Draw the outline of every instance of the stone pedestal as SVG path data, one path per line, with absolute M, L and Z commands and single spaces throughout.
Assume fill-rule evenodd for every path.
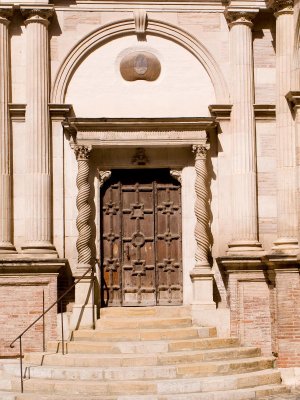
M 20 8 L 25 17 L 27 48 L 27 97 L 26 120 L 26 155 L 27 159 L 26 206 L 26 241 L 22 247 L 23 253 L 41 256 L 58 257 L 52 242 L 52 210 L 50 146 L 49 117 L 48 103 L 49 99 L 49 79 L 48 20 L 54 11 L 51 7 L 41 7 L 36 9 Z
M 8 50 L 9 46 L 8 37 L 8 28 L 10 21 L 9 19 L 12 14 L 13 10 L 12 6 L 1 6 L 0 9 L 0 86 L 0 94 L 0 253 L 2 257 L 5 254 L 13 254 L 16 252 L 12 242 L 12 227 L 13 223 L 12 212 L 12 185 L 11 156 L 11 136 L 9 114 L 9 109 L 8 109 L 10 85 L 9 60 L 9 55 Z
M 232 95 L 233 105 L 231 114 L 232 128 L 232 147 L 233 151 L 232 158 L 233 165 L 232 173 L 233 185 L 232 189 L 233 217 L 232 225 L 233 233 L 233 239 L 229 246 L 229 254 L 244 254 L 248 252 L 256 252 L 262 250 L 261 245 L 258 241 L 257 222 L 257 199 L 256 174 L 255 130 L 254 107 L 253 60 L 252 37 L 252 20 L 256 14 L 255 10 L 248 10 L 231 8 L 226 11 L 226 16 L 229 21 L 230 31 L 231 57 L 231 73 L 234 80 L 232 84 Z
M 276 23 L 276 119 L 277 153 L 277 197 L 278 201 L 277 210 L 277 218 L 278 222 L 277 235 L 277 239 L 274 243 L 274 252 L 295 253 L 299 252 L 298 239 L 297 197 L 297 187 L 295 139 L 295 132 L 293 119 L 289 105 L 285 97 L 287 93 L 291 90 L 294 34 L 293 31 L 293 0 L 275 0 L 272 5 L 275 11 Z

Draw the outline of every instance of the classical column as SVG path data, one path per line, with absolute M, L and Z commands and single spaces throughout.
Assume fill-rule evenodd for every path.
M 233 231 L 233 240 L 229 245 L 229 249 L 228 253 L 236 254 L 261 250 L 261 245 L 258 241 L 257 218 L 256 160 L 255 122 L 253 105 L 254 101 L 253 62 L 252 33 L 252 20 L 256 13 L 254 10 L 227 9 L 226 16 L 229 21 L 230 33 L 231 61 L 231 74 L 233 79 L 232 86 L 232 97 L 233 105 L 231 114 L 232 128 L 232 156 L 233 166 L 232 173 L 233 191 L 232 193 L 233 215 L 232 227 Z
M 10 22 L 9 18 L 12 14 L 13 9 L 12 6 L 1 6 L 0 11 L 0 254 L 7 253 L 15 253 L 15 249 L 12 243 L 12 185 L 11 156 L 11 136 L 8 105 L 9 97 L 10 85 L 8 39 L 8 26 Z
M 22 249 L 24 253 L 33 253 L 56 255 L 55 249 L 51 242 L 52 238 L 52 213 L 51 184 L 50 141 L 48 99 L 49 101 L 49 69 L 48 32 L 49 18 L 53 12 L 52 8 L 40 6 L 42 8 L 34 9 L 20 8 L 25 17 L 27 48 L 27 97 L 26 120 L 26 146 L 27 168 L 27 178 L 26 187 L 27 191 L 26 216 L 26 241 Z
M 298 233 L 297 208 L 297 187 L 295 139 L 295 132 L 292 114 L 285 96 L 291 90 L 292 72 L 294 34 L 293 13 L 293 0 L 275 0 L 272 5 L 275 11 L 276 23 L 276 126 L 277 148 L 277 237 L 273 249 L 280 251 L 297 251 L 299 249 L 297 237 Z
M 195 206 L 196 223 L 195 230 L 196 247 L 195 260 L 195 266 L 190 274 L 193 284 L 193 305 L 199 305 L 203 308 L 215 308 L 215 304 L 213 300 L 213 276 L 209 262 L 210 243 L 209 236 L 209 200 L 208 181 L 207 158 L 207 152 L 209 148 L 208 144 L 193 145 L 192 149 L 195 155 L 195 169 L 196 173 L 195 186 L 195 195 L 196 193 Z
M 76 224 L 78 231 L 78 238 L 76 244 L 78 256 L 78 268 L 88 268 L 91 264 L 91 259 L 92 257 L 90 244 L 91 236 L 91 226 L 90 222 L 91 216 L 91 208 L 89 200 L 90 196 L 91 188 L 89 181 L 90 167 L 89 158 L 92 150 L 91 146 L 75 145 L 74 149 L 78 164 L 78 173 L 76 182 L 78 190 L 76 202 L 78 213 Z

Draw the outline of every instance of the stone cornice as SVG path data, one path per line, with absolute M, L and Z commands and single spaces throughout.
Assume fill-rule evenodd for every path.
M 9 104 L 8 104 L 10 116 L 12 121 L 25 121 L 26 107 L 26 105 L 24 104 L 19 104 L 11 103 Z
M 66 132 L 68 132 L 76 144 L 85 145 L 91 145 L 94 147 L 106 147 L 131 146 L 137 147 L 150 146 L 186 146 L 206 144 L 207 138 L 207 131 L 217 128 L 218 124 L 213 117 L 203 117 L 201 118 L 191 117 L 189 118 L 86 118 L 67 118 L 63 125 Z
M 276 118 L 276 106 L 273 104 L 254 104 L 254 113 L 256 120 L 275 120 Z
M 7 258 L 3 259 L 0 258 L 0 275 L 11 275 L 18 274 L 18 276 L 26 274 L 34 274 L 36 277 L 36 274 L 58 274 L 61 269 L 65 267 L 68 263 L 68 259 L 48 259 L 26 258 L 18 256 L 21 257 L 17 259 L 15 255 L 11 260 Z
M 73 112 L 73 108 L 71 104 L 51 104 L 53 103 L 49 104 L 49 108 L 50 116 L 52 120 L 62 121 L 66 118 L 70 116 Z

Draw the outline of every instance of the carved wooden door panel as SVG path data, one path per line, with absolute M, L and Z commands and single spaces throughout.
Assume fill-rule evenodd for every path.
M 181 224 L 180 185 L 170 177 L 169 172 L 164 170 L 131 170 L 126 173 L 119 171 L 114 171 L 111 180 L 107 182 L 102 193 L 101 238 L 101 259 L 103 268 L 102 277 L 102 300 L 104 306 L 134 306 L 169 305 L 182 304 L 182 273 L 181 250 Z

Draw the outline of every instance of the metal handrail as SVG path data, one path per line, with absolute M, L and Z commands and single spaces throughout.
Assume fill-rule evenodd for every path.
M 94 294 L 95 272 L 95 268 L 96 267 L 92 266 L 87 269 L 85 273 L 66 290 L 54 303 L 45 310 L 44 309 L 44 303 L 45 305 L 44 296 L 44 290 L 43 293 L 43 313 L 37 318 L 19 335 L 10 343 L 10 347 L 14 349 L 14 343 L 19 339 L 20 359 L 20 374 L 21 394 L 24 390 L 23 383 L 23 365 L 22 360 L 23 356 L 22 345 L 22 336 L 33 326 L 42 318 L 43 320 L 43 351 L 45 351 L 45 314 L 49 312 L 52 308 L 60 302 L 61 308 L 61 328 L 62 334 L 61 338 L 62 346 L 62 354 L 65 355 L 64 346 L 64 337 L 62 305 L 62 299 L 92 270 L 91 280 L 92 294 L 92 313 L 93 329 L 95 329 L 95 323 L 94 300 Z

